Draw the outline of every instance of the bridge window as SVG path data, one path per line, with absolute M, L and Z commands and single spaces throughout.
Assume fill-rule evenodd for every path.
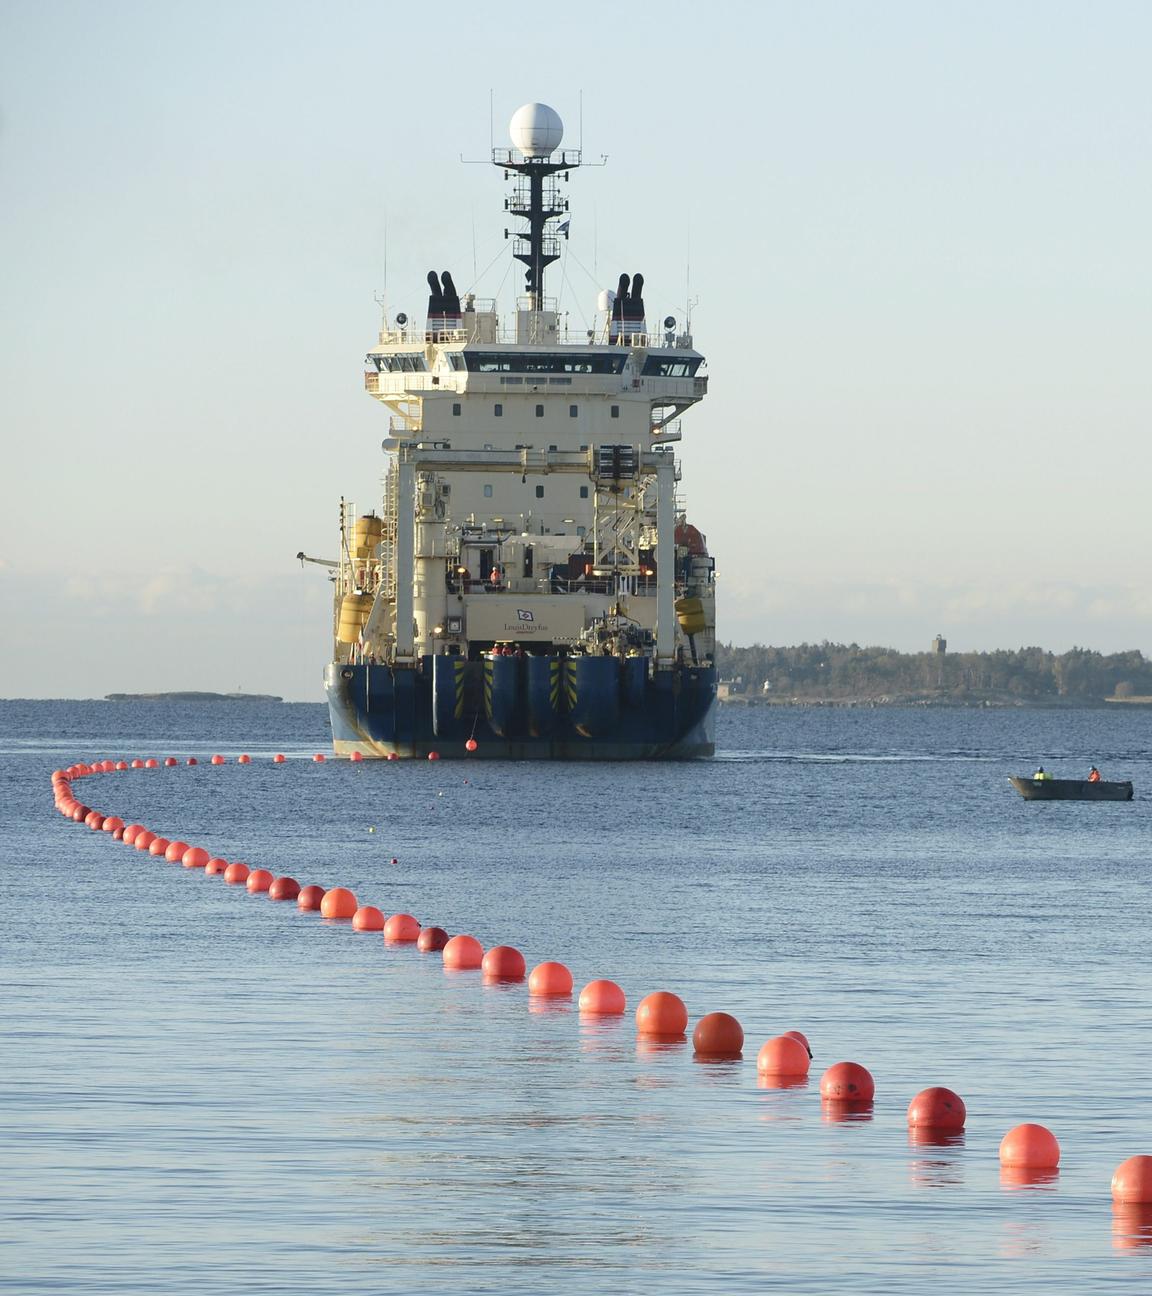
M 702 362 L 702 357 L 665 357 L 649 355 L 645 362 L 641 373 L 646 376 L 675 377 L 693 377 Z
M 543 354 L 491 353 L 468 351 L 463 353 L 464 362 L 469 372 L 490 373 L 540 373 L 574 375 L 579 374 L 617 374 L 622 372 L 629 356 L 616 351 L 601 353 L 563 353 Z
M 385 372 L 427 372 L 426 358 L 423 352 L 415 353 L 380 355 L 368 355 L 368 361 L 375 364 L 378 370 Z

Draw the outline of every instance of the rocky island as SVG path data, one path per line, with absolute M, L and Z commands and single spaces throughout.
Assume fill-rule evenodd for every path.
M 251 702 L 278 703 L 283 701 L 281 696 L 243 693 L 222 693 L 198 691 L 176 691 L 174 692 L 142 693 L 115 693 L 106 695 L 105 700 L 112 702 Z

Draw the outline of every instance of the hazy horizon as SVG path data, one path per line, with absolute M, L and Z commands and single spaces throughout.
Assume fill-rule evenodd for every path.
M 356 3 L 179 7 L 152 4 L 8 0 L 0 10 L 0 273 L 0 418 L 7 461 L 0 526 L 0 690 L 22 698 L 235 688 L 319 701 L 330 647 L 330 592 L 321 570 L 296 565 L 295 552 L 333 553 L 339 496 L 376 506 L 387 414 L 362 391 L 362 360 L 380 324 L 375 296 L 418 316 L 429 267 L 453 269 L 458 285 L 509 300 L 501 173 L 459 162 L 488 155 L 490 87 L 497 146 L 519 103 L 550 102 L 588 159 L 610 158 L 571 177 L 571 242 L 550 283 L 577 328 L 621 271 L 645 273 L 650 317 L 691 313 L 696 344 L 709 359 L 710 397 L 684 418 L 682 491 L 718 562 L 718 636 L 726 643 L 858 642 L 922 652 L 939 632 L 956 652 L 1034 645 L 1152 652 L 1152 593 L 1145 572 L 1152 403 L 1152 193 L 1146 65 L 1152 9 L 1137 3 L 973 3 L 951 11 L 911 2 L 711 5 L 589 3 L 542 35 L 540 24 L 482 20 L 474 7 L 447 0 L 431 37 L 422 11 Z

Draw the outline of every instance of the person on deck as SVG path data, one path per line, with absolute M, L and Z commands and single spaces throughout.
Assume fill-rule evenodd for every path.
M 1094 765 L 1091 766 L 1087 781 L 1092 783 L 1101 782 L 1101 776 L 1099 770 Z
M 1045 771 L 1042 765 L 1038 767 L 1038 768 L 1033 777 L 1034 781 L 1040 781 L 1051 780 L 1054 776 Z

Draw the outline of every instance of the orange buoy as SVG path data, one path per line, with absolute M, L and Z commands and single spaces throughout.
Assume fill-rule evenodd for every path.
M 735 1058 L 742 1056 L 744 1033 L 739 1021 L 733 1015 L 715 1010 L 703 1016 L 698 1022 L 693 1033 L 693 1046 L 695 1054 L 702 1057 Z
M 216 857 L 209 860 L 205 866 L 205 875 L 223 875 L 228 867 L 228 862 L 222 858 Z
M 144 767 L 150 769 L 154 769 L 159 767 L 159 762 L 154 758 L 148 758 L 144 763 Z
M 155 835 L 149 830 L 145 830 L 137 834 L 133 844 L 136 849 L 141 851 L 150 850 L 151 845 L 155 840 Z
M 214 754 L 211 758 L 210 764 L 215 765 L 221 765 L 226 763 L 226 758 L 222 755 L 218 754 Z
M 318 763 L 324 763 L 326 760 L 326 756 L 322 753 L 316 753 L 313 757 L 313 762 Z
M 251 757 L 247 754 L 241 754 L 237 759 L 237 763 L 243 764 L 247 764 L 251 763 Z
M 480 968 L 483 960 L 484 951 L 480 942 L 470 935 L 458 935 L 449 939 L 443 947 L 442 955 L 445 968 L 459 970 Z
M 820 1082 L 820 1094 L 822 1099 L 833 1102 L 868 1102 L 874 1098 L 875 1088 L 873 1077 L 867 1069 L 861 1065 L 853 1062 L 841 1062 L 833 1065 L 824 1072 Z
M 1152 1155 L 1134 1155 L 1122 1162 L 1113 1175 L 1111 1189 L 1114 1202 L 1129 1204 L 1138 1204 L 1152 1203 Z
M 526 968 L 526 962 L 520 951 L 511 946 L 501 945 L 489 949 L 482 957 L 481 968 L 485 979 L 493 981 L 520 981 L 524 979 Z
M 115 771 L 123 771 L 129 769 L 128 762 L 121 760 L 116 762 L 115 767 Z
M 395 752 L 391 752 L 387 754 L 385 759 L 389 761 L 394 761 L 399 759 L 399 755 Z
M 622 1015 L 626 1010 L 626 997 L 619 984 L 607 979 L 597 979 L 587 984 L 580 993 L 578 1007 L 580 1012 L 591 1015 Z
M 352 925 L 354 930 L 361 931 L 383 931 L 385 924 L 384 915 L 379 908 L 369 905 L 357 907 L 352 918 Z
M 398 913 L 390 916 L 384 924 L 384 939 L 391 943 L 409 943 L 417 941 L 421 934 L 421 925 L 415 917 L 406 913 Z
M 430 751 L 427 756 L 428 761 L 438 761 L 440 757 L 439 753 L 435 751 Z
M 246 885 L 248 892 L 253 894 L 267 892 L 275 880 L 274 876 L 268 869 L 257 868 L 250 871 L 246 880 Z
M 181 855 L 181 863 L 186 868 L 201 868 L 206 866 L 211 858 L 210 853 L 201 847 L 194 846 L 189 848 Z
M 144 826 L 139 824 L 131 824 L 126 827 L 124 832 L 123 841 L 129 845 L 134 845 L 137 836 L 145 830 Z
M 165 767 L 174 767 L 179 764 L 178 760 L 174 757 L 166 757 L 163 763 Z
M 116 816 L 106 816 L 102 825 L 102 831 L 109 833 L 114 833 L 117 829 L 122 830 L 125 826 L 123 819 Z
M 351 753 L 349 758 L 351 762 L 361 762 L 363 758 L 362 752 L 355 750 Z
M 149 854 L 158 857 L 163 857 L 171 843 L 168 839 L 157 836 L 153 840 L 148 847 Z
M 1008 1131 L 1000 1142 L 999 1155 L 1001 1165 L 1008 1168 L 1050 1169 L 1058 1166 L 1060 1157 L 1060 1145 L 1052 1132 L 1042 1125 L 1031 1123 L 1023 1123 Z
M 134 758 L 130 763 L 132 769 L 137 769 L 144 768 L 144 761 L 139 758 Z
M 810 1061 L 809 1053 L 804 1043 L 793 1034 L 787 1034 L 770 1039 L 763 1044 L 757 1056 L 757 1073 L 764 1075 L 788 1077 L 806 1077 L 809 1071 Z
M 103 773 L 114 772 L 115 766 L 113 761 L 108 758 L 101 763 L 100 768 Z
M 417 939 L 417 949 L 423 952 L 436 952 L 444 949 L 449 939 L 448 933 L 442 928 L 433 926 L 422 929 Z
M 103 821 L 103 816 L 98 812 L 91 809 L 85 817 L 84 822 L 86 826 L 95 831 L 99 831 L 102 827 Z
M 83 822 L 91 811 L 90 808 L 82 804 L 77 804 L 76 808 L 71 812 L 71 817 L 74 822 Z
M 227 865 L 223 875 L 225 883 L 232 885 L 246 883 L 250 872 L 248 866 L 244 863 L 236 861 Z
M 356 912 L 358 907 L 355 895 L 351 890 L 341 887 L 336 887 L 326 891 L 321 903 L 321 913 L 324 918 L 346 920 L 352 918 Z
M 277 753 L 273 758 L 273 763 L 284 763 L 286 759 L 285 755 L 281 753 Z
M 124 832 L 124 828 L 118 828 L 113 831 L 112 838 L 115 841 L 122 841 Z
M 178 862 L 182 860 L 184 854 L 189 848 L 189 844 L 179 840 L 173 840 L 167 846 L 164 853 L 164 857 L 167 862 Z
M 474 738 L 470 738 L 465 742 L 465 747 L 468 752 L 474 752 L 478 749 L 478 744 Z
M 298 908 L 304 911 L 320 911 L 325 889 L 315 884 L 302 887 L 297 899 Z
M 284 901 L 297 900 L 301 890 L 300 884 L 294 879 L 288 876 L 282 876 L 274 879 L 268 889 L 268 899 L 275 901 Z
M 198 765 L 197 758 L 193 757 L 189 757 L 186 762 L 187 766 L 193 767 Z
M 391 857 L 390 862 L 391 865 L 396 865 L 400 862 L 397 857 Z
M 793 1030 L 784 1032 L 783 1034 L 800 1042 L 807 1052 L 809 1059 L 812 1059 L 813 1055 L 809 1040 L 802 1032 Z
M 686 1006 L 680 998 L 671 992 L 657 991 L 649 994 L 642 999 L 636 1010 L 636 1022 L 638 1033 L 643 1035 L 680 1036 L 684 1034 L 688 1023 L 688 1014 Z
M 963 1129 L 966 1118 L 966 1107 L 959 1095 L 947 1088 L 937 1086 L 924 1089 L 913 1098 L 908 1108 L 907 1119 L 910 1128 L 921 1128 L 942 1131 L 955 1131 Z
M 529 993 L 534 996 L 549 997 L 565 997 L 571 995 L 573 987 L 573 976 L 565 964 L 554 961 L 545 961 L 533 968 L 528 981 Z

